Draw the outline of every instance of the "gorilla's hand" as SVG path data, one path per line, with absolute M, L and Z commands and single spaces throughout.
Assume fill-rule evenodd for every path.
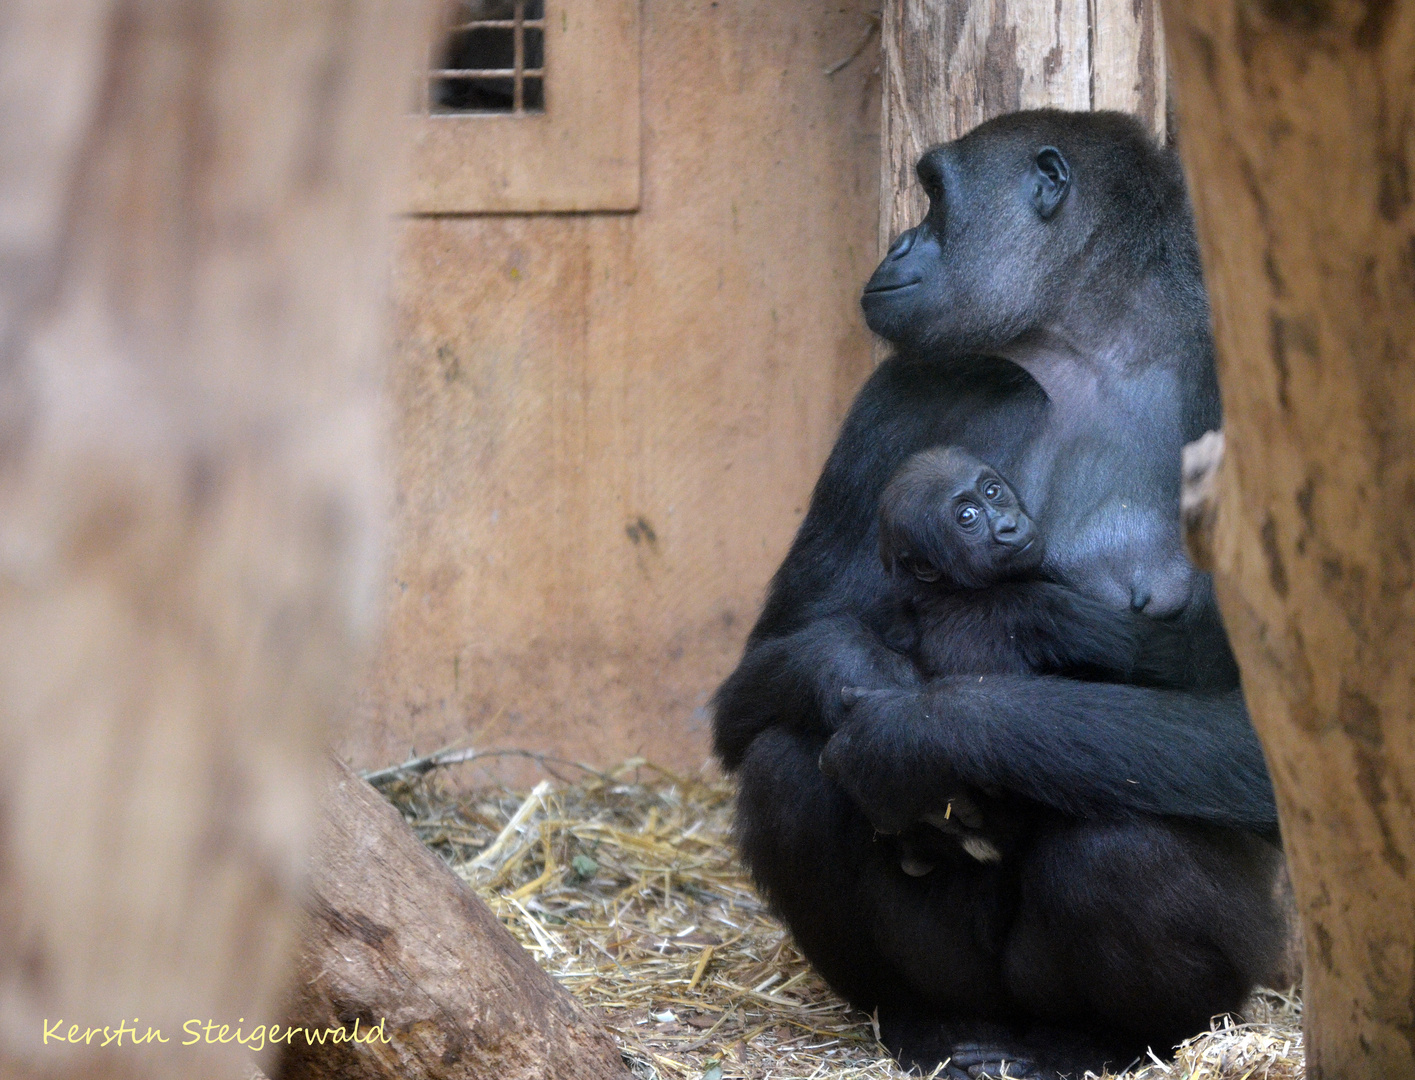
M 730 770 L 739 766 L 752 740 L 765 729 L 778 725 L 825 734 L 833 731 L 847 718 L 849 709 L 842 693 L 849 687 L 876 689 L 918 685 L 919 679 L 912 659 L 888 647 L 878 634 L 854 615 L 839 615 L 815 620 L 792 633 L 750 644 L 739 666 L 716 693 L 714 743 L 718 755 Z
M 840 784 L 878 832 L 896 834 L 931 810 L 947 790 L 946 777 L 936 777 L 937 784 L 920 775 L 917 741 L 925 698 L 913 689 L 869 689 L 851 686 L 841 694 L 848 706 L 843 721 L 825 745 L 819 759 L 820 770 Z
M 909 658 L 887 647 L 866 631 L 853 637 L 842 634 L 834 634 L 817 667 L 821 690 L 820 708 L 823 722 L 827 731 L 835 731 L 847 720 L 854 706 L 865 694 L 918 687 L 920 681 L 915 666 Z

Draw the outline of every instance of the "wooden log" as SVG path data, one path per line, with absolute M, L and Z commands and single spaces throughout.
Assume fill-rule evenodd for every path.
M 1043 5 L 1025 0 L 885 0 L 882 15 L 881 199 L 879 249 L 882 256 L 893 237 L 920 220 L 928 204 L 914 177 L 914 166 L 927 147 L 956 138 L 992 116 L 1025 108 L 1116 109 L 1140 115 L 1159 136 L 1164 136 L 1166 111 L 1164 43 L 1157 0 L 1061 0 Z
M 1216 581 L 1253 715 L 1270 763 L 1306 946 L 1304 1021 L 1310 1079 L 1415 1076 L 1415 905 L 1415 602 L 1415 100 L 1415 2 L 1307 2 L 1292 0 L 1165 0 L 1181 132 L 1211 296 L 1225 409 L 1226 456 L 1215 530 Z
M 354 0 L 243 4 L 17 0 L 0 13 L 0 1020 L 0 1075 L 184 1077 L 238 1075 L 247 1049 L 232 1040 L 183 1043 L 186 1020 L 249 1028 L 274 1011 L 286 992 L 328 717 L 346 704 L 350 677 L 375 628 L 384 491 L 379 458 L 390 173 L 420 20 L 415 5 Z M 161 1038 L 134 1046 L 131 1027 Z
M 277 1077 L 281 1080 L 596 1080 L 630 1077 L 613 1040 L 585 1009 L 536 964 L 470 889 L 424 846 L 389 802 L 340 763 L 328 789 L 326 819 L 313 861 L 310 915 L 302 944 L 301 969 L 287 1023 L 297 1028 L 355 1030 L 380 1032 L 368 1041 L 313 1044 L 298 1035 L 289 1041 Z

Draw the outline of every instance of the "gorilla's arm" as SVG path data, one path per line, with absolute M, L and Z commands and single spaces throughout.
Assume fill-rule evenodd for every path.
M 1260 747 L 1238 689 L 1210 694 L 1036 676 L 961 676 L 934 681 L 925 690 L 863 691 L 821 756 L 822 768 L 839 781 L 877 828 L 893 832 L 941 806 L 946 796 L 932 778 L 952 774 L 968 784 L 1007 789 L 1079 818 L 1143 813 L 1199 820 L 1274 835 L 1277 824 L 1276 805 Z
M 845 703 L 841 693 L 849 686 L 877 690 L 918 684 L 912 661 L 885 646 L 879 636 L 852 614 L 822 617 L 787 635 L 752 642 L 738 667 L 714 695 L 713 705 L 718 721 L 715 726 L 714 749 L 728 769 L 736 769 L 753 738 L 768 727 L 780 726 L 795 730 L 833 731 L 842 719 Z
M 1131 681 L 1140 659 L 1142 643 L 1171 629 L 1130 611 L 1114 610 L 1063 585 L 1045 581 L 1004 581 L 982 589 L 960 589 L 921 601 L 920 631 L 925 670 L 936 676 L 1010 672 L 1016 674 L 1048 673 Z
M 1064 585 L 1045 581 L 1015 581 L 951 596 L 943 617 L 925 630 L 926 670 L 936 675 L 983 673 L 1053 674 L 1178 689 L 1229 689 L 1238 682 L 1221 624 L 1206 615 L 1212 602 L 1204 583 L 1196 586 L 1197 607 L 1175 619 L 1159 620 L 1128 610 L 1115 610 Z M 943 649 L 938 655 L 930 648 L 935 630 Z
M 1026 657 L 1032 672 L 1086 669 L 1125 679 L 1131 674 L 1139 658 L 1142 629 L 1140 617 L 1130 612 L 1117 612 L 1062 585 L 1039 581 L 1028 586 L 1010 583 L 1009 607 L 1014 612 L 1010 634 Z

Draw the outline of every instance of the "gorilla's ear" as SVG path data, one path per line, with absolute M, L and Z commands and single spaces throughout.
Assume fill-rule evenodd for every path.
M 1033 195 L 1034 206 L 1039 216 L 1044 220 L 1050 219 L 1064 201 L 1069 190 L 1070 173 L 1068 163 L 1060 151 L 1053 147 L 1044 147 L 1038 151 L 1034 162 Z

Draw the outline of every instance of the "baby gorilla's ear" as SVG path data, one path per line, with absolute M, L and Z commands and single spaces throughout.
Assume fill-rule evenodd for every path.
M 934 583 L 942 579 L 943 573 L 939 567 L 927 561 L 915 558 L 900 561 L 904 568 L 918 580 L 925 583 Z

